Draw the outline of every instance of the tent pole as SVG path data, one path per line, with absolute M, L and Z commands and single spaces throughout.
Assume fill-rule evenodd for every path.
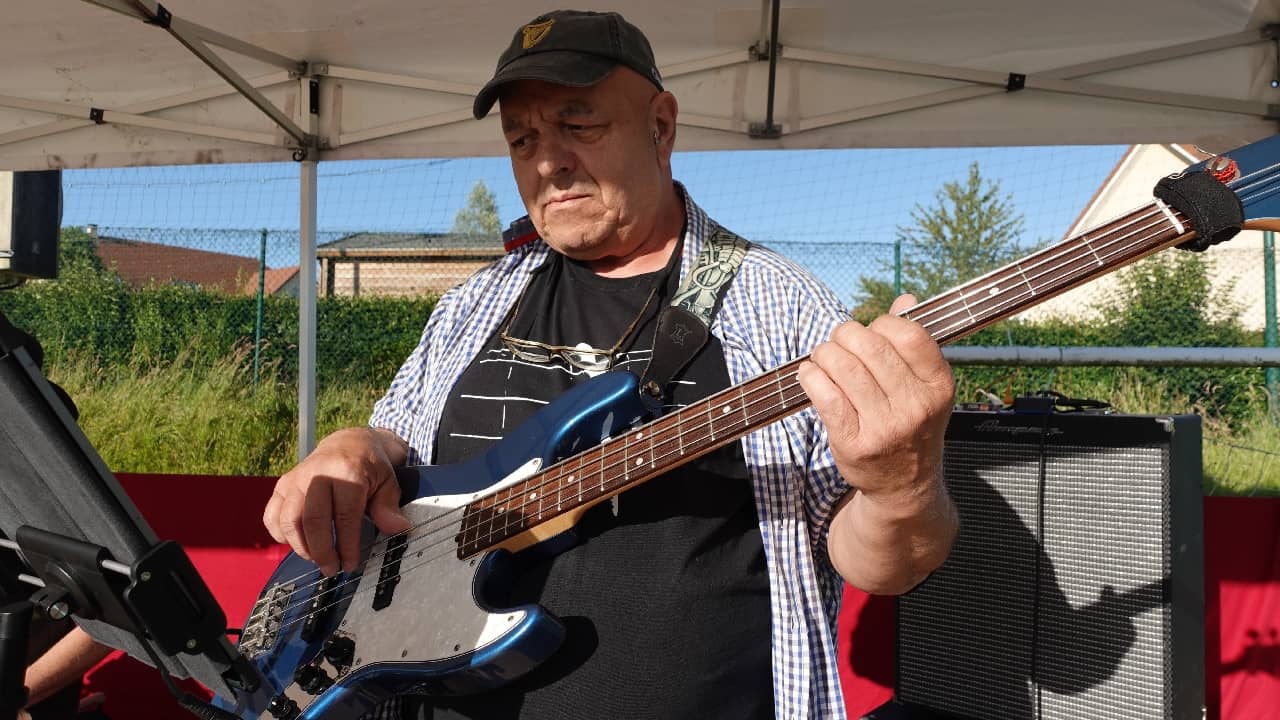
M 316 252 L 317 164 L 312 155 L 300 162 L 300 225 L 299 288 L 298 429 L 298 456 L 299 462 L 309 454 L 315 445 L 316 353 Z
M 316 403 L 317 327 L 316 236 L 318 196 L 318 172 L 319 148 L 313 144 L 310 148 L 295 153 L 295 159 L 300 162 L 300 245 L 299 281 L 298 456 L 299 462 L 314 449 L 316 442 Z M 319 128 L 320 98 L 320 84 L 318 78 L 302 76 L 299 80 L 299 98 L 306 98 L 306 102 L 298 102 L 298 108 L 307 126 L 308 137 L 314 139 Z
M 770 35 L 767 50 L 769 62 L 765 122 L 761 124 L 752 123 L 749 127 L 749 136 L 755 138 L 775 139 L 781 136 L 781 128 L 774 123 L 774 114 L 776 79 L 776 66 L 780 48 L 778 42 L 780 6 L 780 0 L 772 0 L 770 15 Z

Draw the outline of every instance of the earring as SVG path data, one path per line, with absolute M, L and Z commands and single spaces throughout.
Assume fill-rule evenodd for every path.
M 660 145 L 661 141 L 659 133 L 656 131 L 654 131 L 653 136 L 653 140 L 655 145 Z

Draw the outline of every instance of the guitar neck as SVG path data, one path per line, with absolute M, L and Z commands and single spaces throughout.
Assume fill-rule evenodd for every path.
M 573 514 L 715 450 L 751 432 L 808 407 L 810 402 L 796 379 L 801 358 L 623 434 L 493 494 L 475 500 L 466 509 L 458 542 L 458 557 L 466 557 L 496 547 L 542 524 Z M 1046 248 L 906 310 L 902 315 L 920 323 L 939 344 L 946 344 L 1180 241 L 1188 231 L 1187 221 L 1171 209 L 1152 203 L 1095 229 Z
M 991 272 L 907 310 L 902 315 L 922 324 L 939 344 L 951 342 L 1179 242 L 1191 229 L 1184 217 L 1171 208 L 1151 203 L 1090 231 L 1072 237 Z

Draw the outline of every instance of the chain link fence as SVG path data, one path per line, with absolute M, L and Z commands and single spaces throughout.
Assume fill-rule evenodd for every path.
M 254 167 L 87 171 L 64 178 L 71 222 L 64 232 L 61 277 L 0 293 L 0 309 L 40 338 L 49 355 L 50 373 L 80 401 L 86 432 L 117 471 L 260 474 L 282 473 L 295 458 L 299 237 L 286 226 L 295 207 L 275 194 L 297 189 L 291 166 Z M 969 259 L 919 234 L 939 212 L 958 227 L 964 223 L 965 174 L 983 168 L 974 207 L 1004 200 L 1019 229 L 1001 251 L 1016 257 L 1064 236 L 1124 152 L 1125 148 L 993 149 L 975 161 L 975 151 L 813 151 L 774 153 L 700 153 L 677 157 L 677 173 L 695 199 L 719 222 L 813 270 L 853 309 L 874 309 L 880 295 L 900 288 L 926 297 L 970 278 Z M 502 162 L 405 161 L 378 165 L 339 163 L 321 178 L 321 222 L 316 244 L 318 432 L 361 422 L 419 336 L 438 294 L 502 254 L 499 237 L 475 217 L 511 220 L 523 212 Z M 1242 236 L 1205 254 L 1165 252 L 965 340 L 986 345 L 1261 347 L 1275 342 L 1266 317 L 1276 251 L 1259 232 Z M 1045 390 L 1109 402 L 1122 412 L 1198 412 L 1206 418 L 1206 470 L 1209 492 L 1280 493 L 1280 446 L 1274 430 L 1275 371 L 1262 368 L 1100 368 L 958 367 L 958 402 L 1000 400 Z M 145 220 L 204 217 L 209 227 L 165 227 Z M 263 229 L 225 228 L 261 219 Z M 360 207 L 336 219 L 325 212 Z M 894 158 L 891 174 L 881 171 L 887 157 Z M 160 215 L 139 195 L 168 210 Z M 911 176 L 910 186 L 884 188 Z

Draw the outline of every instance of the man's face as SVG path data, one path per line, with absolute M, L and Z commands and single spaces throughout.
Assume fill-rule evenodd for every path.
M 640 75 L 621 68 L 593 87 L 575 88 L 538 81 L 517 81 L 505 86 L 500 101 L 501 121 L 517 185 L 531 219 L 543 239 L 554 249 L 577 260 L 590 261 L 612 258 L 620 260 L 635 252 L 654 234 L 661 192 L 671 192 L 669 173 L 670 144 L 655 144 L 654 131 L 664 126 L 662 103 L 652 102 L 659 92 Z

